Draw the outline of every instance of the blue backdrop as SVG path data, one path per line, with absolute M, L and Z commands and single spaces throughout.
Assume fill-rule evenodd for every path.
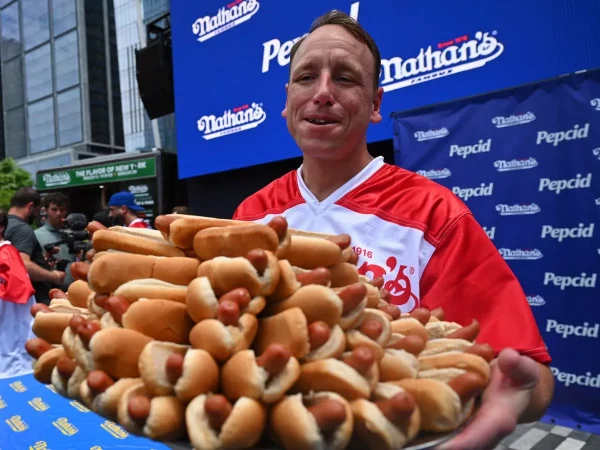
M 394 115 L 394 144 L 397 165 L 426 176 L 449 188 L 467 204 L 521 282 L 553 360 L 552 370 L 556 378 L 556 393 L 548 417 L 573 427 L 579 424 L 585 429 L 600 434 L 600 314 L 600 154 L 600 70 L 553 80 L 492 95 Z
M 293 3 L 275 0 L 208 0 L 196 1 L 174 0 L 172 4 L 172 32 L 176 114 L 177 118 L 179 177 L 185 178 L 299 156 L 300 152 L 289 135 L 281 114 L 285 101 L 285 84 L 288 78 L 290 51 L 294 40 L 306 33 L 315 18 L 334 8 L 350 13 L 372 34 L 381 51 L 383 65 L 380 81 L 385 90 L 382 108 L 385 120 L 369 129 L 368 142 L 393 138 L 393 129 L 389 114 L 393 112 L 484 93 L 598 66 L 600 59 L 600 28 L 598 22 L 600 3 L 596 0 L 511 0 L 495 1 L 465 0 L 458 2 L 438 0 L 405 1 L 393 0 L 305 0 Z

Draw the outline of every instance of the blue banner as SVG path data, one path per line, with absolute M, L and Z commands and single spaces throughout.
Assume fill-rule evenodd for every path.
M 463 200 L 483 227 L 522 284 L 552 358 L 552 368 L 556 381 L 556 393 L 547 417 L 569 426 L 583 428 L 600 435 L 600 360 L 595 356 L 600 354 L 600 125 L 600 71 L 592 71 L 486 96 L 395 115 L 394 142 L 397 164 L 442 184 Z
M 392 0 L 307 0 L 292 3 L 272 0 L 206 0 L 193 2 L 178 0 L 172 2 L 172 32 L 175 98 L 177 120 L 179 177 L 186 178 L 300 156 L 300 152 L 289 134 L 281 112 L 285 104 L 285 84 L 288 80 L 290 51 L 294 42 L 303 36 L 317 17 L 332 9 L 339 9 L 355 17 L 373 37 L 379 46 L 382 59 L 380 82 L 385 91 L 382 104 L 383 122 L 370 128 L 367 142 L 391 139 L 394 133 L 390 113 L 493 91 L 597 66 L 600 60 L 600 28 L 598 22 L 600 3 L 596 0 L 514 0 L 492 1 L 468 0 L 457 2 L 426 0 L 415 2 Z

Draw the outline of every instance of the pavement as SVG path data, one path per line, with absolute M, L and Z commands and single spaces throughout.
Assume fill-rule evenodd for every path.
M 537 422 L 530 424 L 519 425 L 513 434 L 503 440 L 496 450 L 600 450 L 600 435 L 596 435 L 578 430 L 546 423 Z

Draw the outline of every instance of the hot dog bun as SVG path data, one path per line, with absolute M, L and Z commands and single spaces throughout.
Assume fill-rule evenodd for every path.
M 335 288 L 338 287 L 342 287 L 359 282 L 359 277 L 358 271 L 355 265 L 343 262 L 338 264 L 328 267 L 331 275 L 331 287 Z
M 52 373 L 59 359 L 65 355 L 64 349 L 61 347 L 54 347 L 41 355 L 33 364 L 33 375 L 36 380 L 43 384 L 51 384 L 52 380 Z
M 112 385 L 108 386 L 104 392 L 98 394 L 91 390 L 86 379 L 81 384 L 79 390 L 80 398 L 85 405 L 93 411 L 109 420 L 118 421 L 118 410 L 119 402 L 123 395 L 129 388 L 140 384 L 141 380 L 138 378 L 122 378 L 115 381 Z
M 73 314 L 69 313 L 49 312 L 40 311 L 36 315 L 33 322 L 32 329 L 33 332 L 36 336 L 45 340 L 51 344 L 61 344 L 63 332 L 68 326 Z
M 193 249 L 194 239 L 197 233 L 204 229 L 216 227 L 229 227 L 237 225 L 248 225 L 248 222 L 236 221 L 198 216 L 184 215 L 175 215 L 170 214 L 157 217 L 157 227 L 162 227 L 161 231 L 164 237 L 166 235 L 171 242 L 180 248 L 185 249 Z M 170 223 L 165 227 L 161 226 L 161 222 Z
M 329 339 L 322 345 L 311 350 L 307 355 L 302 358 L 302 361 L 307 362 L 331 358 L 339 358 L 344 352 L 346 348 L 346 337 L 342 329 L 337 325 L 331 328 Z M 309 334 L 310 336 L 310 329 Z
M 69 301 L 73 306 L 81 308 L 87 308 L 87 302 L 88 298 L 92 292 L 90 288 L 86 282 L 81 280 L 77 280 L 72 283 L 69 286 L 67 294 L 67 297 Z
M 278 258 L 288 260 L 292 266 L 296 266 L 305 269 L 315 269 L 319 267 L 328 267 L 344 262 L 342 251 L 339 246 L 327 239 L 303 236 L 292 233 L 291 243 L 287 249 L 283 250 L 278 253 Z
M 134 254 L 160 256 L 169 257 L 184 257 L 185 255 L 183 251 L 177 247 L 163 239 L 163 242 L 156 239 L 134 234 L 130 232 L 122 232 L 118 230 L 100 230 L 94 233 L 92 242 L 94 250 L 98 252 L 113 250 Z
M 384 349 L 390 339 L 391 335 L 390 317 L 385 313 L 375 309 L 365 309 L 355 329 L 346 332 L 347 349 L 351 350 L 360 346 L 366 346 L 370 348 L 377 360 L 380 360 L 384 355 Z M 376 340 L 363 333 L 363 328 L 370 324 L 366 322 L 377 323 L 381 330 Z
M 379 381 L 381 382 L 396 381 L 407 378 L 416 378 L 419 371 L 419 361 L 414 355 L 404 350 L 386 349 L 383 356 L 378 362 L 379 372 Z
M 130 304 L 142 298 L 151 299 L 160 299 L 169 300 L 184 304 L 186 303 L 187 286 L 183 285 L 177 285 L 157 279 L 149 278 L 151 279 L 138 279 L 127 282 L 119 287 L 114 291 L 114 295 L 124 297 Z
M 308 326 L 306 317 L 300 308 L 293 307 L 273 316 L 264 318 L 260 320 L 257 333 L 253 346 L 254 350 L 261 354 L 266 350 L 268 346 L 275 343 L 280 344 L 287 348 L 295 358 L 302 359 L 310 353 L 310 345 L 308 331 Z
M 429 338 L 428 332 L 423 324 L 416 319 L 412 317 L 405 317 L 391 322 L 391 327 L 392 333 L 397 333 L 402 334 L 406 336 L 411 335 L 415 335 L 420 337 L 426 342 Z

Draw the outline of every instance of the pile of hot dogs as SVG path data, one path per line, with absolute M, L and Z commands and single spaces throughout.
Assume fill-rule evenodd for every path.
M 73 263 L 72 271 L 77 280 L 66 293 L 54 290 L 52 304 L 33 306 L 35 338 L 25 344 L 34 361 L 34 375 L 40 382 L 50 384 L 62 395 L 77 400 L 131 432 L 161 441 L 188 439 L 196 449 L 250 448 L 266 437 L 287 449 L 343 449 L 347 448 L 398 449 L 406 446 L 422 432 L 450 432 L 461 426 L 472 413 L 476 399 L 488 382 L 494 351 L 486 344 L 474 343 L 480 328 L 476 321 L 466 327 L 444 320 L 443 311 L 420 308 L 402 317 L 397 308 L 387 303 L 382 280 L 369 280 L 357 273 L 356 258 L 347 235 L 329 236 L 290 230 L 284 218 L 276 217 L 267 225 L 180 215 L 169 215 L 156 218 L 157 231 L 116 227 L 105 229 L 93 221 L 88 227 L 94 244 L 86 262 Z

